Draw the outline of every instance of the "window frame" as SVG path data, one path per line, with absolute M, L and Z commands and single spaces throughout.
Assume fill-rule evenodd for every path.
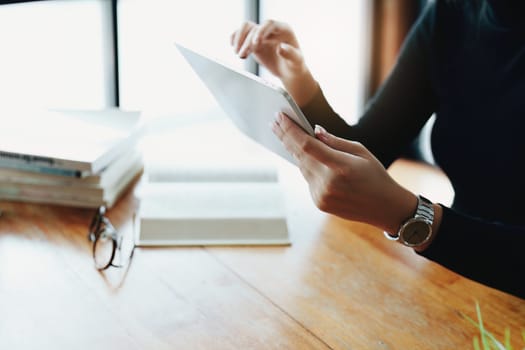
M 109 70 L 106 77 L 109 91 L 113 91 L 113 95 L 109 101 L 109 105 L 115 107 L 121 107 L 120 99 L 121 89 L 120 69 L 119 30 L 118 5 L 119 0 L 108 0 L 110 4 L 109 7 L 109 13 L 105 17 L 106 25 L 110 30 L 110 37 L 103 39 L 110 50 L 105 56 L 106 61 L 105 65 Z M 260 23 L 261 19 L 262 4 L 262 0 L 244 0 L 245 20 Z M 260 76 L 260 71 L 259 66 L 253 58 L 249 57 L 246 61 L 245 66 L 246 70 Z M 54 0 L 9 0 L 0 2 L 0 6 L 5 5 L 36 2 L 52 1 Z M 370 77 L 365 81 L 365 84 L 369 84 Z M 369 66 L 366 70 L 370 70 Z
M 111 28 L 111 37 L 106 39 L 110 41 L 111 52 L 107 55 L 109 62 L 106 62 L 108 67 L 112 67 L 113 70 L 108 78 L 113 86 L 109 88 L 114 91 L 111 105 L 115 107 L 120 107 L 120 88 L 119 65 L 119 45 L 118 22 L 118 0 L 110 0 L 110 23 L 107 23 L 108 27 Z M 245 0 L 245 19 L 259 24 L 260 6 L 260 0 Z M 0 2 L 0 6 L 5 5 L 24 3 L 49 1 L 51 0 L 8 0 Z M 246 69 L 253 73 L 258 74 L 258 65 L 252 57 L 246 61 Z

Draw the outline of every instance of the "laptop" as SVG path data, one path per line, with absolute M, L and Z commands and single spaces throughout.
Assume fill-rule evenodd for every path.
M 177 43 L 175 45 L 210 91 L 224 111 L 238 129 L 255 141 L 294 164 L 297 164 L 295 160 L 272 131 L 270 125 L 275 118 L 277 112 L 284 112 L 309 134 L 314 136 L 313 128 L 293 99 L 284 89 L 268 82 L 254 74 L 234 68 Z

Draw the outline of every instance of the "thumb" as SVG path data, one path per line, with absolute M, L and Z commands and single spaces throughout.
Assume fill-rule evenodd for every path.
M 361 143 L 344 139 L 333 135 L 327 132 L 324 128 L 317 124 L 314 129 L 316 138 L 330 147 L 336 150 L 340 151 L 354 155 L 363 157 L 368 159 L 369 153 L 368 151 Z
M 277 52 L 279 55 L 294 64 L 301 64 L 303 59 L 301 51 L 293 46 L 283 42 L 279 44 Z

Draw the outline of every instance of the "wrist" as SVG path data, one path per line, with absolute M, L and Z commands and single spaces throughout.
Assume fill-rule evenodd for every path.
M 427 216 L 428 210 L 421 210 L 421 201 L 426 201 L 423 207 L 431 208 L 432 212 L 428 217 L 432 223 L 428 238 L 426 239 L 424 243 L 413 247 L 415 251 L 422 252 L 430 246 L 438 233 L 443 214 L 443 208 L 438 204 L 432 203 L 420 196 L 419 198 L 409 191 L 401 187 L 402 191 L 396 196 L 397 200 L 393 204 L 389 220 L 383 227 L 387 238 L 401 242 L 405 241 L 397 239 L 402 235 L 401 228 L 406 236 L 407 226 L 417 216 L 421 218 L 421 215 Z M 409 235 L 403 238 L 410 237 L 410 228 L 408 231 Z M 404 245 L 411 246 L 410 243 Z
M 418 200 L 416 195 L 402 187 L 399 187 L 400 191 L 395 197 L 395 200 L 389 204 L 390 208 L 390 214 L 384 224 L 382 228 L 385 231 L 392 234 L 396 234 L 400 228 L 403 223 L 408 219 L 413 216 L 416 211 L 418 203 Z
M 314 97 L 317 92 L 318 88 L 318 84 L 309 70 L 306 66 L 299 72 L 292 74 L 286 77 L 281 77 L 281 81 L 286 89 L 300 108 L 306 106 Z

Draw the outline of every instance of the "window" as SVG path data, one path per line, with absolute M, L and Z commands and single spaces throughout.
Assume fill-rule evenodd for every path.
M 115 105 L 117 84 L 116 69 L 118 68 L 119 106 L 125 109 L 141 110 L 147 115 L 172 115 L 219 110 L 217 103 L 175 48 L 174 42 L 178 41 L 240 68 L 246 67 L 246 62 L 234 55 L 229 43 L 230 34 L 249 16 L 259 12 L 261 21 L 267 18 L 280 19 L 291 24 L 298 36 L 309 65 L 335 109 L 351 123 L 356 120 L 364 104 L 367 67 L 369 2 L 362 0 L 355 1 L 331 0 L 324 1 L 233 0 L 226 2 L 207 0 L 182 1 L 162 0 L 49 0 L 20 3 L 0 6 L 0 44 L 3 50 L 0 59 L 0 105 L 11 104 L 66 108 L 100 108 Z M 113 7 L 117 3 L 118 51 L 118 66 L 114 54 Z M 268 74 L 261 70 L 261 74 L 270 80 Z
M 119 43 L 120 103 L 123 108 L 143 110 L 144 114 L 151 116 L 204 112 L 212 109 L 218 110 L 217 103 L 174 46 L 175 40 L 190 47 L 209 54 L 222 61 L 243 68 L 243 62 L 234 55 L 229 43 L 230 34 L 237 28 L 244 19 L 245 13 L 245 0 L 220 1 L 206 0 L 182 1 L 160 0 L 125 0 L 118 3 Z
M 41 106 L 55 108 L 101 108 L 114 104 L 114 86 L 112 61 L 110 19 L 110 1 L 102 0 L 54 0 L 27 3 L 0 5 L 0 43 L 2 53 L 0 57 L 0 106 L 12 105 L 33 106 Z
M 365 0 L 355 0 L 351 1 L 337 0 L 316 1 L 312 0 L 290 0 L 286 1 L 272 0 L 261 0 L 261 7 L 260 12 L 262 21 L 269 18 L 284 21 L 291 25 L 297 36 L 307 63 L 315 77 L 319 82 L 328 100 L 334 109 L 348 122 L 353 123 L 358 119 L 365 103 L 368 66 L 369 46 L 372 40 L 368 20 L 370 16 L 370 2 Z M 267 77 L 268 73 L 261 69 L 261 74 Z

